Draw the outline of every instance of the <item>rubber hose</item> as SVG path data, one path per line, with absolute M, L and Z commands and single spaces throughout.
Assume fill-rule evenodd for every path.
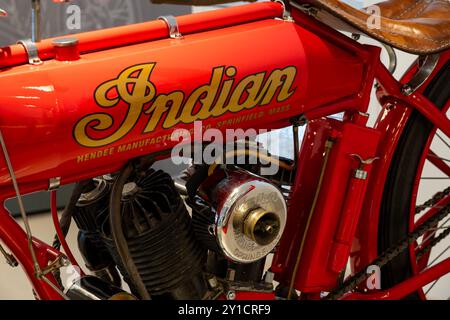
M 118 253 L 127 271 L 128 275 L 135 286 L 140 296 L 144 300 L 151 300 L 145 285 L 142 280 L 138 270 L 131 256 L 127 242 L 123 232 L 121 214 L 121 201 L 123 189 L 124 186 L 134 169 L 132 163 L 130 162 L 121 170 L 113 185 L 110 197 L 110 213 L 109 218 L 110 222 L 111 234 L 115 244 Z
M 66 237 L 69 231 L 73 214 L 77 203 L 84 189 L 92 180 L 84 180 L 77 183 L 71 195 L 70 199 L 63 212 L 59 221 L 60 226 L 63 236 Z M 53 247 L 59 250 L 61 246 L 61 243 L 57 235 L 55 235 L 53 243 Z

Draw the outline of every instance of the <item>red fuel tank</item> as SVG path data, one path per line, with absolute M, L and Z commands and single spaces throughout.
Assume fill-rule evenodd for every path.
M 42 183 L 53 177 L 62 177 L 63 183 L 116 170 L 131 158 L 171 148 L 177 143 L 170 138 L 173 131 L 180 128 L 191 129 L 195 121 L 203 121 L 203 127 L 226 128 L 275 128 L 287 124 L 288 119 L 309 110 L 358 93 L 363 75 L 363 62 L 355 55 L 324 40 L 293 22 L 281 19 L 282 7 L 277 3 L 259 3 L 178 18 L 182 38 L 175 39 L 167 37 L 167 26 L 161 21 L 77 35 L 79 41 L 76 59 L 54 59 L 55 50 L 48 39 L 37 46 L 44 63 L 35 66 L 23 63 L 25 55 L 23 49 L 18 45 L 0 50 L 0 124 L 19 183 Z M 10 183 L 3 157 L 0 161 L 0 184 Z

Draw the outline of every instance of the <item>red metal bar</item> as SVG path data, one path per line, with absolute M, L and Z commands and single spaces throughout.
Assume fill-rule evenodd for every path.
M 80 275 L 83 276 L 85 275 L 83 271 L 73 255 L 62 231 L 61 228 L 59 221 L 57 207 L 57 192 L 58 191 L 55 190 L 51 191 L 51 210 L 52 218 L 57 235 L 63 249 L 72 265 L 76 266 L 80 272 Z
M 450 138 L 450 120 L 446 117 L 445 113 L 441 112 L 436 106 L 420 93 L 415 93 L 409 96 L 410 104 L 421 113 L 446 135 Z
M 376 77 L 384 89 L 389 94 L 386 96 L 392 96 L 404 102 L 409 106 L 417 110 L 429 120 L 439 129 L 445 134 L 450 137 L 450 121 L 443 112 L 436 107 L 436 106 L 420 93 L 416 92 L 408 96 L 404 95 L 401 89 L 401 85 L 391 74 L 381 62 L 380 62 L 376 72 Z
M 291 12 L 293 18 L 297 24 L 314 33 L 336 45 L 350 51 L 359 57 L 364 61 L 364 77 L 361 83 L 360 93 L 357 96 L 342 100 L 333 105 L 334 113 L 351 110 L 353 112 L 358 111 L 363 113 L 367 112 L 370 100 L 370 96 L 379 59 L 382 50 L 376 46 L 363 45 L 346 36 L 341 35 L 338 31 L 316 20 L 311 18 L 293 6 Z M 306 116 L 310 119 L 316 118 L 321 111 L 328 109 L 324 107 L 318 108 Z M 329 108 L 327 112 L 332 112 Z M 331 113 L 325 114 L 330 115 Z
M 372 293 L 351 293 L 343 297 L 343 300 L 398 300 L 418 290 L 429 283 L 445 275 L 450 272 L 450 258 L 448 258 L 443 261 L 414 276 L 387 290 L 379 291 Z
M 180 32 L 183 34 L 188 34 L 231 26 L 254 21 L 273 18 L 282 16 L 283 8 L 281 4 L 276 2 L 263 2 L 227 8 L 220 10 L 187 15 L 177 17 Z M 170 37 L 167 26 L 161 19 L 148 22 L 77 34 L 79 42 L 79 49 L 81 53 L 96 51 Z M 14 45 L 0 49 L 0 68 L 23 64 L 28 61 L 27 55 L 22 45 Z M 43 60 L 53 59 L 55 53 L 52 43 L 53 38 L 37 43 L 40 58 Z
M 328 262 L 331 269 L 336 272 L 342 271 L 348 260 L 353 240 L 359 219 L 364 198 L 367 187 L 367 176 L 363 178 L 358 177 L 353 172 L 347 189 L 347 193 L 340 219 L 340 220 L 332 246 Z
M 417 226 L 419 226 L 436 214 L 439 211 L 450 202 L 450 195 L 448 195 L 443 198 L 426 212 L 427 213 L 423 214 L 415 224 Z
M 6 210 L 3 206 L 0 209 L 0 238 L 13 253 L 15 257 L 21 265 L 29 279 L 38 297 L 44 300 L 62 300 L 62 297 L 56 292 L 46 283 L 36 277 L 33 262 L 28 247 L 27 237 L 24 231 L 16 222 Z M 33 243 L 40 266 L 46 266 L 51 261 L 57 258 L 60 253 L 53 248 L 40 241 L 35 238 Z M 47 278 L 56 283 L 52 275 L 47 275 Z

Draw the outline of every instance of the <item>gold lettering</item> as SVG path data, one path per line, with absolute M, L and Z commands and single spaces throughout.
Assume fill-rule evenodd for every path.
M 144 105 L 152 100 L 156 92 L 154 85 L 149 80 L 150 76 L 155 64 L 144 64 L 135 66 L 127 69 L 120 74 L 118 78 L 107 82 L 101 85 L 95 92 L 95 99 L 99 106 L 106 108 L 112 107 L 122 100 L 129 105 L 129 109 L 124 120 L 118 129 L 113 133 L 105 138 L 97 139 L 90 137 L 86 129 L 90 128 L 99 131 L 104 131 L 110 129 L 114 123 L 113 119 L 109 114 L 101 113 L 94 114 L 87 116 L 79 121 L 76 125 L 74 131 L 75 139 L 82 145 L 86 147 L 98 147 L 110 144 L 122 138 L 131 131 L 139 119 Z M 117 90 L 117 96 L 109 97 L 112 93 L 113 89 Z
M 277 102 L 282 102 L 286 100 L 296 91 L 291 89 L 296 76 L 296 67 L 288 67 L 284 69 L 278 69 L 272 72 L 266 82 L 258 98 L 258 102 L 260 106 L 268 105 L 273 99 L 278 89 L 281 87 L 280 92 L 277 98 Z
M 184 93 L 180 91 L 175 91 L 167 95 L 163 94 L 159 95 L 154 102 L 151 107 L 146 113 L 148 114 L 152 112 L 153 113 L 144 131 L 146 133 L 154 131 L 160 120 L 165 111 L 169 110 L 166 119 L 164 123 L 164 128 L 170 128 L 178 123 L 179 123 L 179 118 L 177 118 L 184 99 Z
M 202 106 L 198 113 L 194 117 L 194 118 L 191 122 L 199 120 L 205 120 L 211 116 L 211 110 L 219 88 L 222 80 L 224 67 L 213 68 L 213 74 L 211 78 L 210 84 L 199 88 L 200 92 L 204 90 L 205 97 L 201 99 Z M 183 120 L 184 124 L 189 122 L 184 119 Z M 190 112 L 187 109 L 186 112 Z M 189 103 L 189 99 L 188 101 L 187 105 Z
M 116 79 L 110 80 L 100 85 L 94 93 L 95 100 L 99 106 L 106 109 L 114 107 L 122 102 L 127 105 L 126 115 L 120 124 L 115 124 L 116 120 L 109 113 L 103 112 L 94 113 L 86 116 L 79 120 L 74 127 L 74 137 L 79 144 L 86 147 L 96 148 L 112 144 L 127 135 L 136 125 L 144 113 L 149 118 L 143 133 L 149 133 L 155 131 L 159 124 L 164 129 L 170 129 L 180 123 L 189 124 L 195 121 L 221 116 L 228 112 L 236 112 L 269 104 L 275 100 L 279 102 L 285 101 L 291 97 L 295 91 L 294 84 L 297 71 L 293 66 L 275 70 L 266 77 L 266 71 L 244 77 L 234 88 L 235 77 L 238 71 L 234 66 L 213 68 L 209 83 L 199 87 L 187 95 L 181 90 L 156 95 L 156 86 L 149 80 L 156 64 L 148 63 L 134 66 L 122 71 Z M 163 136 L 156 138 L 149 138 L 138 143 L 122 145 L 118 147 L 117 152 L 123 152 L 166 141 L 168 136 Z M 265 113 L 258 113 L 219 122 L 218 127 L 235 124 L 256 119 Z M 104 156 L 96 152 L 77 157 L 77 162 L 82 162 Z M 268 112 L 272 114 L 282 112 L 277 109 L 273 109 Z
M 244 109 L 250 109 L 256 106 L 258 102 L 257 97 L 258 93 L 263 84 L 265 73 L 260 73 L 255 75 L 249 76 L 245 78 L 238 84 L 233 93 L 230 100 L 228 108 L 230 112 L 238 112 Z M 245 101 L 241 102 L 243 96 L 246 91 L 247 96 Z
M 234 79 L 230 79 L 223 82 L 219 97 L 215 105 L 211 111 L 211 116 L 217 117 L 218 116 L 222 115 L 228 111 L 227 107 L 223 107 L 227 102 L 230 92 L 234 83 Z M 235 76 L 237 71 L 235 67 L 230 67 L 226 69 L 226 75 L 231 78 Z

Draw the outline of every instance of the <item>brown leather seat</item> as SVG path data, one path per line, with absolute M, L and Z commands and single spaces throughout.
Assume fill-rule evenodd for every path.
M 377 5 L 380 11 L 373 10 L 359 10 L 339 0 L 312 0 L 311 3 L 315 6 L 323 9 L 343 20 L 372 37 L 380 41 L 407 52 L 424 55 L 440 52 L 450 48 L 450 2 L 447 0 L 391 0 L 380 3 Z

